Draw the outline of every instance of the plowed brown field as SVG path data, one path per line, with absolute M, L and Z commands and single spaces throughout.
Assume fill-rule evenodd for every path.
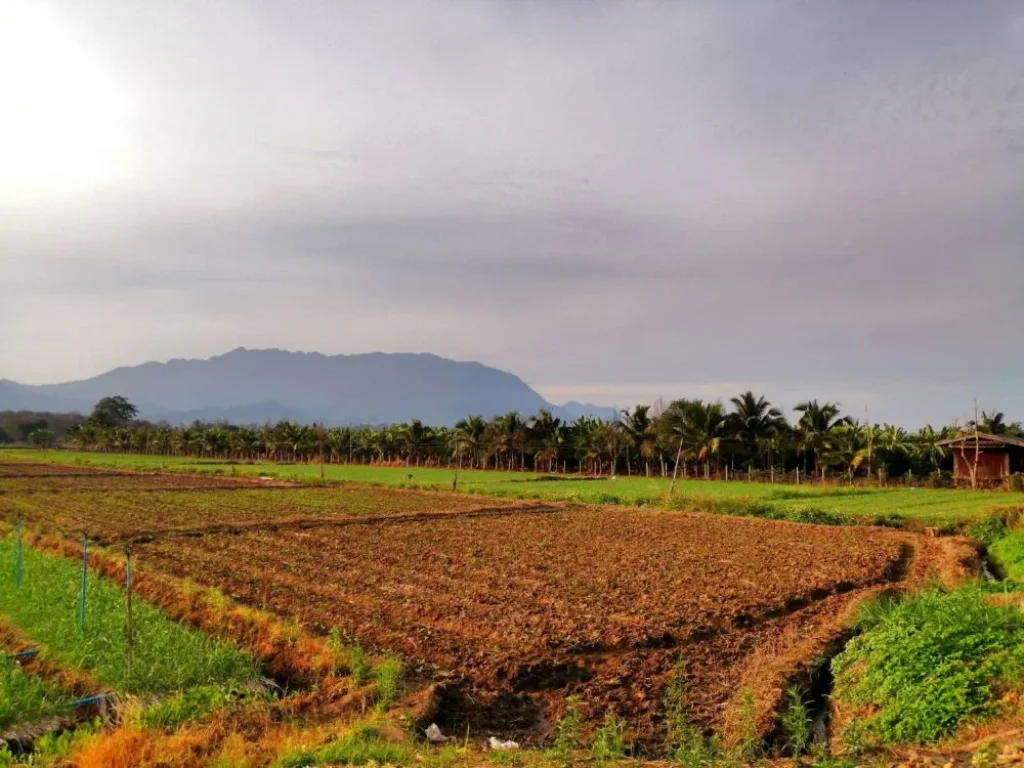
M 83 533 L 100 543 L 111 544 L 131 539 L 264 527 L 303 526 L 340 523 L 349 519 L 473 512 L 481 510 L 514 508 L 514 503 L 476 497 L 417 493 L 402 490 L 353 487 L 307 488 L 259 488 L 249 485 L 233 488 L 209 488 L 201 484 L 189 489 L 140 491 L 129 476 L 109 491 L 85 490 L 20 490 L 3 492 L 8 481 L 0 478 L 0 518 L 11 522 L 19 513 L 24 521 L 38 530 L 79 536 Z
M 336 628 L 372 649 L 400 651 L 428 680 L 441 680 L 436 719 L 450 732 L 481 731 L 534 739 L 564 712 L 568 697 L 577 696 L 584 716 L 593 723 L 612 710 L 627 720 L 631 738 L 657 749 L 667 681 L 681 668 L 686 676 L 688 715 L 699 725 L 717 729 L 726 725 L 738 690 L 757 682 L 769 709 L 786 674 L 821 651 L 841 628 L 840 617 L 869 592 L 906 577 L 919 581 L 937 558 L 937 540 L 880 529 L 820 527 L 742 518 L 618 508 L 519 503 L 471 496 L 364 487 L 261 487 L 257 481 L 221 477 L 104 472 L 19 464 L 0 468 L 0 519 L 20 517 L 34 529 L 130 545 L 140 565 L 223 589 L 237 600 L 271 610 L 324 633 Z
M 655 739 L 666 678 L 681 658 L 685 661 L 692 717 L 704 726 L 719 725 L 724 703 L 741 683 L 742 661 L 792 629 L 820 632 L 861 589 L 899 579 L 911 553 L 910 537 L 887 531 L 814 527 L 744 519 L 602 508 L 472 518 L 453 516 L 435 519 L 154 541 L 139 551 L 140 560 L 172 573 L 223 588 L 235 597 L 323 629 L 336 627 L 374 648 L 392 649 L 465 678 L 444 701 L 449 726 L 464 728 L 467 719 L 503 731 L 529 732 L 559 714 L 568 695 L 579 695 L 586 715 L 599 717 L 610 708 L 627 718 L 640 740 Z

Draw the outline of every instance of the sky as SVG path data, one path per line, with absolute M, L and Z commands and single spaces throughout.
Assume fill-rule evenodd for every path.
M 788 407 L 809 396 L 840 401 L 847 412 L 913 425 L 967 418 L 973 401 L 1024 420 L 1024 4 L 1013 1 L 594 2 L 161 0 L 6 0 L 0 14 L 0 378 L 38 384 L 83 378 L 122 364 L 219 354 L 238 346 L 344 353 L 425 351 L 511 370 L 555 403 L 575 399 L 620 406 L 685 396 L 724 399 L 749 387 Z

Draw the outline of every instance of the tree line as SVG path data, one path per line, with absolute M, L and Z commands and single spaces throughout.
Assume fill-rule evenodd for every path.
M 122 397 L 103 398 L 87 421 L 68 429 L 63 442 L 78 449 L 243 461 L 312 462 L 444 467 L 653 476 L 712 477 L 795 473 L 804 477 L 939 478 L 951 462 L 940 441 L 975 429 L 975 424 L 924 427 L 914 433 L 892 424 L 869 424 L 842 414 L 839 404 L 812 400 L 796 405 L 792 422 L 764 397 L 748 391 L 730 399 L 728 405 L 696 399 L 678 399 L 663 407 L 640 405 L 623 411 L 614 422 L 584 417 L 566 423 L 545 409 L 527 418 L 513 412 L 491 419 L 471 415 L 450 427 L 432 427 L 418 420 L 387 426 L 324 427 L 283 421 L 258 427 L 199 422 L 183 426 L 138 421 L 136 408 Z M 982 412 L 977 427 L 981 432 L 1024 435 L 1020 423 L 1007 423 L 1002 412 Z

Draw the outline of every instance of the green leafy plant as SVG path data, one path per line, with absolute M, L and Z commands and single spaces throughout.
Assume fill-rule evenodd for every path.
M 963 720 L 994 715 L 999 711 L 998 700 L 1004 691 L 1018 685 L 1024 661 L 1024 614 L 1014 608 L 988 604 L 981 586 L 971 585 L 947 592 L 935 586 L 901 602 L 880 600 L 861 613 L 858 626 L 863 630 L 832 663 L 836 682 L 833 697 L 852 707 L 860 705 L 874 713 L 856 721 L 843 737 L 859 746 L 881 744 L 930 742 L 953 734 Z
M 555 725 L 553 729 L 554 735 L 554 741 L 550 752 L 552 756 L 563 762 L 568 761 L 570 754 L 580 747 L 582 728 L 582 717 L 578 707 L 578 700 L 574 697 L 570 697 L 567 701 L 567 710 L 563 716 Z
M 790 756 L 796 757 L 805 753 L 810 745 L 813 735 L 813 722 L 803 696 L 803 692 L 795 686 L 787 689 L 784 695 L 784 707 L 780 720 L 781 727 L 784 740 L 784 748 Z
M 375 684 L 375 702 L 378 710 L 385 710 L 393 705 L 401 696 L 404 686 L 404 666 L 402 661 L 398 656 L 388 655 L 377 664 L 373 671 L 373 677 Z
M 598 764 L 625 758 L 629 752 L 625 739 L 623 722 L 613 713 L 608 713 L 602 725 L 595 731 L 591 746 L 591 753 Z

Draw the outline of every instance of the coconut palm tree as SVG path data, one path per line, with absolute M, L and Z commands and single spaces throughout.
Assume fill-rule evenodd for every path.
M 802 414 L 796 426 L 799 439 L 797 448 L 806 454 L 811 454 L 813 471 L 820 471 L 823 479 L 825 466 L 818 458 L 831 449 L 835 435 L 834 429 L 854 422 L 848 417 L 841 416 L 840 405 L 836 403 L 826 402 L 820 405 L 816 398 L 797 405 L 794 410 Z
M 763 452 L 764 442 L 788 426 L 780 409 L 772 406 L 764 396 L 755 396 L 750 390 L 730 399 L 735 409 L 732 418 L 736 436 L 752 461 Z
M 671 403 L 666 410 L 662 418 L 663 431 L 673 440 L 678 440 L 676 466 L 683 460 L 682 469 L 685 477 L 685 460 L 689 459 L 697 463 L 703 462 L 706 477 L 710 475 L 710 459 L 719 453 L 726 426 L 726 416 L 724 408 L 720 402 L 711 403 L 697 400 L 678 400 Z
M 517 412 L 513 411 L 497 418 L 492 423 L 493 434 L 492 447 L 497 458 L 498 455 L 507 456 L 507 468 L 511 471 L 515 466 L 515 451 L 521 446 L 523 441 L 524 423 Z
M 534 449 L 534 457 L 535 465 L 542 463 L 547 466 L 547 471 L 551 471 L 552 467 L 559 459 L 563 438 L 563 427 L 561 419 L 556 418 L 548 409 L 541 409 L 530 422 L 528 427 L 529 439 Z
M 937 431 L 929 424 L 919 430 L 913 438 L 913 452 L 916 459 L 928 468 L 929 472 L 939 471 L 942 462 L 947 455 L 947 450 L 938 443 L 945 438 L 945 430 Z
M 627 438 L 627 444 L 635 453 L 639 457 L 644 459 L 646 476 L 650 477 L 650 459 L 654 452 L 656 437 L 654 423 L 650 417 L 650 406 L 638 405 L 631 412 L 627 409 L 621 410 L 622 418 L 621 427 Z

